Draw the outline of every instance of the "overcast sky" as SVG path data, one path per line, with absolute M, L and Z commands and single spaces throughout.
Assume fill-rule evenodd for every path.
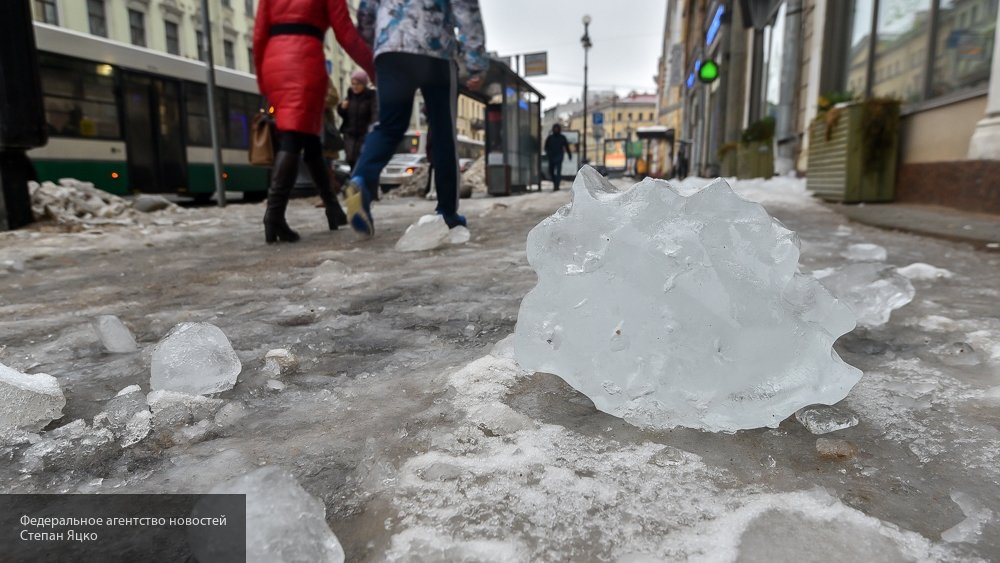
M 549 75 L 527 79 L 546 96 L 544 107 L 582 96 L 583 74 L 583 49 L 579 40 L 583 34 L 582 15 L 591 15 L 590 34 L 593 45 L 590 51 L 589 87 L 593 90 L 607 90 L 615 88 L 624 95 L 631 90 L 654 92 L 656 86 L 653 79 L 661 49 L 666 0 L 480 0 L 486 32 L 487 49 L 503 55 L 548 51 Z

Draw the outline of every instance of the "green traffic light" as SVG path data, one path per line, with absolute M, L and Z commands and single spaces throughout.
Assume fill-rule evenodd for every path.
M 707 60 L 702 63 L 698 73 L 699 80 L 704 83 L 710 83 L 717 79 L 719 74 L 719 68 L 717 63 L 712 60 Z

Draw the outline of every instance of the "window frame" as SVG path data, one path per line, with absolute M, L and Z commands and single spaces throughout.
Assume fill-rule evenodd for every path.
M 224 65 L 228 68 L 236 70 L 235 47 L 235 41 L 224 39 L 223 42 Z
M 113 109 L 117 131 L 114 135 L 103 135 L 97 134 L 90 136 L 80 133 L 72 135 L 50 130 L 49 135 L 56 138 L 65 138 L 89 140 L 119 141 L 124 139 L 123 123 L 118 86 L 119 69 L 112 66 L 112 75 L 106 76 L 97 73 L 96 69 L 91 72 L 84 71 L 89 67 L 93 69 L 98 63 L 62 54 L 44 52 L 39 54 L 38 62 L 42 91 L 43 106 L 47 114 L 49 110 L 45 102 L 49 99 L 65 100 L 79 107 L 80 104 L 94 104 Z M 53 69 L 58 69 L 72 77 L 74 92 L 70 95 L 63 93 L 54 93 L 46 89 L 46 76 Z M 98 81 L 107 78 L 109 88 L 107 98 L 87 98 L 86 78 L 97 75 Z M 51 127 L 47 120 L 47 126 Z
M 57 2 L 56 0 L 34 0 L 35 8 L 41 22 L 52 25 L 59 26 L 59 12 Z
M 90 34 L 106 38 L 108 37 L 108 25 L 106 0 L 87 0 L 88 25 Z M 95 22 L 99 19 L 100 25 L 100 30 L 95 29 Z M 100 13 L 98 14 L 94 11 L 95 6 L 100 6 Z
M 127 8 L 131 44 L 140 47 L 148 47 L 148 40 L 146 30 L 146 14 L 140 10 L 136 10 L 132 8 Z M 138 22 L 138 29 L 141 34 L 141 42 L 136 42 L 137 34 L 137 29 L 136 22 Z
M 168 19 L 164 19 L 164 33 L 166 52 L 176 56 L 180 56 L 180 26 L 178 22 Z M 171 39 L 173 39 L 175 49 L 171 50 Z M 173 29 L 173 37 L 171 37 L 170 30 Z

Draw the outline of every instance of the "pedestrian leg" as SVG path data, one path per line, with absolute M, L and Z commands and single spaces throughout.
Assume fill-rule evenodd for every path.
M 437 213 L 443 216 L 449 228 L 467 224 L 465 218 L 458 214 L 459 198 L 458 182 L 459 168 L 456 144 L 456 116 L 458 92 L 457 67 L 453 62 L 428 58 L 428 75 L 421 88 L 427 109 L 428 125 L 434 136 L 431 148 L 431 157 L 434 173 L 434 180 L 438 198 Z

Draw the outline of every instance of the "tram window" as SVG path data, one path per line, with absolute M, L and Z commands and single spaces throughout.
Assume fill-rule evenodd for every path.
M 121 135 L 114 90 L 114 69 L 108 65 L 102 65 L 48 53 L 40 53 L 39 60 L 46 118 L 50 135 L 54 136 L 83 137 L 107 139 L 120 139 Z
M 252 101 L 249 96 L 241 92 L 227 91 L 227 147 L 232 148 L 244 149 L 248 147 L 249 137 L 250 120 L 252 115 L 251 110 Z
M 186 137 L 188 145 L 203 146 L 211 146 L 206 86 L 189 82 L 184 84 L 185 109 L 186 115 Z M 224 91 L 219 88 L 216 103 L 217 115 L 222 115 L 221 110 L 224 104 Z M 224 138 L 224 131 L 220 128 L 220 136 Z

